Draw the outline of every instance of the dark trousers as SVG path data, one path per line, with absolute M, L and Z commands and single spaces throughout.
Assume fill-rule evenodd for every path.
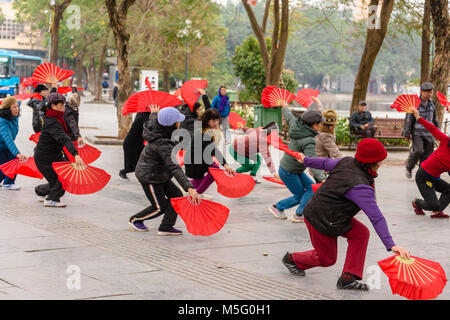
M 377 128 L 373 126 L 369 125 L 368 127 L 364 129 L 358 128 L 357 127 L 357 131 L 358 135 L 361 135 L 365 137 L 366 138 L 372 138 L 374 137 L 377 130 Z
M 34 157 L 36 165 L 38 169 L 43 175 L 48 182 L 48 183 L 40 185 L 35 188 L 35 193 L 39 196 L 46 197 L 46 200 L 52 201 L 59 202 L 61 197 L 65 194 L 65 190 L 62 188 L 62 184 L 58 179 L 58 177 L 52 166 L 52 163 L 55 162 L 63 161 L 62 154 L 52 159 L 40 156 L 39 154 L 35 154 Z
M 420 208 L 424 210 L 437 212 L 444 211 L 450 202 L 450 184 L 441 179 L 431 179 L 432 177 L 423 169 L 420 167 L 416 174 L 415 180 L 423 199 L 416 199 L 416 205 Z M 442 193 L 439 199 L 437 197 L 436 192 Z
M 16 158 L 8 149 L 6 150 L 0 150 L 0 165 L 4 164 Z M 2 173 L 0 169 L 0 184 L 3 180 L 3 184 L 6 185 L 14 184 L 15 182 L 15 176 L 13 180 Z
M 130 222 L 137 221 L 143 221 L 156 218 L 164 214 L 163 219 L 159 227 L 159 231 L 170 231 L 176 222 L 178 214 L 174 210 L 170 201 L 171 198 L 182 197 L 183 195 L 179 188 L 171 181 L 161 184 L 141 184 L 145 193 L 151 204 L 151 205 L 140 212 L 134 215 L 130 218 Z
M 413 135 L 412 140 L 412 144 L 409 156 L 406 162 L 406 169 L 411 172 L 414 168 L 419 160 L 419 165 L 431 155 L 434 150 L 434 142 L 432 137 L 422 137 L 424 136 Z
M 305 223 L 308 229 L 310 235 L 311 243 L 314 249 L 309 251 L 292 253 L 293 262 L 302 270 L 306 270 L 315 267 L 326 267 L 334 265 L 337 259 L 337 237 L 331 237 L 324 235 L 318 231 L 305 219 Z M 341 236 L 347 239 L 348 245 L 346 257 L 343 272 L 347 272 L 352 274 L 360 280 L 363 274 L 366 254 L 370 233 L 368 229 L 360 222 L 354 218 L 351 219 L 351 229 Z
M 137 139 L 137 137 L 127 136 L 123 143 L 124 157 L 124 168 L 121 172 L 125 174 L 132 172 L 134 172 L 141 153 L 144 147 L 142 139 Z M 136 138 L 137 140 L 133 140 Z

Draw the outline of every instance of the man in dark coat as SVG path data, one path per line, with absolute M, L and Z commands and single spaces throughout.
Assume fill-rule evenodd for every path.
M 412 175 L 412 171 L 418 162 L 421 163 L 431 155 L 434 149 L 434 139 L 430 132 L 423 127 L 415 118 L 412 113 L 407 113 L 405 118 L 403 134 L 406 140 L 413 142 L 412 143 L 409 156 L 406 162 L 406 170 L 405 174 L 408 179 L 410 179 Z M 421 85 L 420 92 L 421 103 L 418 108 L 419 114 L 422 118 L 435 125 L 439 130 L 439 126 L 438 122 L 435 103 L 432 99 L 434 86 L 431 82 L 426 82 Z
M 367 105 L 365 101 L 360 101 L 358 105 L 358 111 L 354 112 L 351 116 L 350 121 L 350 127 L 356 130 L 357 134 L 363 136 L 367 138 L 373 138 L 377 130 L 377 129 L 374 125 L 374 120 L 370 112 L 365 110 Z
M 38 93 L 42 99 L 35 98 L 31 98 L 27 105 L 33 109 L 32 123 L 33 129 L 35 133 L 41 132 L 43 124 L 44 112 L 46 101 L 47 96 L 48 98 L 49 91 L 47 87 L 43 84 L 38 84 L 35 89 L 35 93 Z

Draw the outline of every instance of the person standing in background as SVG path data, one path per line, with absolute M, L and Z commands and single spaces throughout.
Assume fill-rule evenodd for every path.
M 219 94 L 213 98 L 212 102 L 211 107 L 219 111 L 221 118 L 221 123 L 224 134 L 225 144 L 229 144 L 231 141 L 231 136 L 229 130 L 229 126 L 228 117 L 231 110 L 230 105 L 229 98 L 226 94 L 226 87 L 222 85 L 219 89 Z

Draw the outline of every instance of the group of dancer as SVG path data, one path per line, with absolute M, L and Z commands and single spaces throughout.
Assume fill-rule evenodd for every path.
M 368 286 L 359 282 L 362 278 L 370 230 L 353 217 L 361 210 L 366 214 L 387 250 L 398 254 L 405 259 L 410 257 L 409 252 L 394 242 L 375 196 L 375 179 L 387 153 L 382 143 L 372 138 L 361 139 L 354 157 L 344 157 L 337 146 L 334 132 L 337 124 L 337 113 L 333 110 L 324 110 L 319 100 L 298 118 L 290 110 L 288 105 L 282 105 L 282 112 L 289 128 L 289 149 L 301 153 L 301 160 L 286 153 L 282 157 L 278 170 L 272 160 L 267 136 L 279 129 L 275 122 L 259 128 L 238 127 L 245 133 L 231 141 L 228 125 L 230 105 L 225 86 L 221 88 L 211 104 L 204 89 L 199 89 L 204 107 L 198 101 L 192 109 L 188 106 L 160 108 L 154 105 L 149 106 L 150 112 L 137 114 L 128 136 L 124 141 L 125 167 L 119 173 L 123 179 L 128 179 L 127 173 L 134 172 L 150 203 L 148 207 L 130 217 L 129 224 L 131 230 L 145 232 L 150 229 L 143 222 L 164 215 L 157 232 L 159 236 L 179 236 L 183 232 L 175 228 L 177 214 L 171 204 L 171 199 L 184 194 L 172 180 L 173 176 L 183 190 L 189 194 L 194 204 L 201 203 L 205 191 L 215 181 L 208 169 L 222 167 L 231 175 L 248 171 L 258 184 L 257 173 L 264 160 L 272 175 L 283 182 L 292 195 L 272 205 L 269 209 L 276 218 L 287 219 L 286 209 L 296 207 L 293 222 L 305 223 L 314 249 L 304 252 L 286 253 L 281 261 L 292 274 L 304 276 L 307 269 L 319 266 L 326 267 L 335 264 L 337 256 L 337 238 L 341 236 L 348 240 L 347 258 L 336 286 L 341 289 L 368 290 Z M 68 101 L 53 88 L 51 93 L 45 85 L 38 85 L 35 89 L 42 99 L 33 99 L 28 103 L 33 109 L 33 129 L 41 134 L 34 152 L 36 165 L 48 183 L 36 187 L 35 192 L 47 207 L 65 207 L 61 201 L 64 191 L 52 166 L 53 162 L 64 161 L 63 146 L 74 156 L 77 167 L 85 166 L 73 142 L 84 143 L 78 128 L 79 95 L 74 91 Z M 420 125 L 440 142 L 439 148 L 421 162 L 416 181 L 423 199 L 414 199 L 412 203 L 416 214 L 423 215 L 423 210 L 434 211 L 432 217 L 445 218 L 444 210 L 450 201 L 450 185 L 440 178 L 441 173 L 450 172 L 450 138 L 425 118 L 420 107 L 411 114 L 416 121 L 415 130 Z M 14 143 L 18 130 L 19 106 L 13 97 L 5 98 L 0 107 L 0 163 L 16 158 L 27 160 Z M 222 137 L 221 125 L 224 131 L 225 143 L 230 154 L 240 165 L 235 171 L 227 162 L 218 147 Z M 179 127 L 188 130 L 190 141 L 172 141 L 172 135 Z M 184 151 L 185 171 L 173 156 L 181 144 Z M 3 189 L 18 189 L 13 180 L 2 175 Z M 308 167 L 316 183 L 323 183 L 314 194 L 312 188 L 314 182 L 305 172 Z M 424 95 L 421 90 L 422 103 L 428 107 L 431 96 Z M 437 199 L 436 192 L 442 193 Z

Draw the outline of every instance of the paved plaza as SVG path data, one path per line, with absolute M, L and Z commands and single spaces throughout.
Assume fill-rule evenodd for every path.
M 307 270 L 306 277 L 292 276 L 280 262 L 286 251 L 302 251 L 311 249 L 308 232 L 304 224 L 291 222 L 290 218 L 296 208 L 288 211 L 289 219 L 283 220 L 275 219 L 268 210 L 271 204 L 290 195 L 286 187 L 263 181 L 246 197 L 239 199 L 225 198 L 217 193 L 214 183 L 206 193 L 215 201 L 230 207 L 230 216 L 224 228 L 215 235 L 204 237 L 189 235 L 181 218 L 175 226 L 185 232 L 181 237 L 157 237 L 157 229 L 162 217 L 145 223 L 151 229 L 148 233 L 129 232 L 127 223 L 130 216 L 148 206 L 148 201 L 134 175 L 129 173 L 130 181 L 121 180 L 117 175 L 123 164 L 123 151 L 120 145 L 94 145 L 102 151 L 102 157 L 91 165 L 105 169 L 112 177 L 108 185 L 101 191 L 93 195 L 79 196 L 66 193 L 63 200 L 69 206 L 63 209 L 46 208 L 36 200 L 33 187 L 43 182 L 19 175 L 16 182 L 23 187 L 20 192 L 0 190 L 0 299 L 204 299 L 208 300 L 231 299 L 365 299 L 405 299 L 397 295 L 392 295 L 387 278 L 377 266 L 377 261 L 390 256 L 365 215 L 361 212 L 356 217 L 370 229 L 371 234 L 365 266 L 366 271 L 363 281 L 368 281 L 376 287 L 368 292 L 350 292 L 337 290 L 336 283 L 344 262 L 346 247 L 345 239 L 339 239 L 337 263 L 333 267 Z M 377 199 L 396 244 L 409 249 L 412 255 L 439 262 L 449 276 L 450 266 L 450 221 L 414 215 L 410 200 L 419 195 L 414 179 L 408 180 L 404 175 L 403 161 L 408 157 L 405 151 L 391 151 L 376 181 Z M 117 132 L 114 104 L 87 104 L 91 97 L 84 97 L 80 110 L 80 127 L 83 136 L 116 136 Z M 27 139 L 32 133 L 30 107 L 23 105 L 19 135 L 16 142 L 22 153 L 31 157 L 34 143 Z M 450 289 L 448 285 L 437 299 L 450 299 Z M 264 164 L 261 175 L 268 175 L 269 171 Z M 274 161 L 279 164 L 279 155 L 274 152 Z M 343 151 L 347 155 L 354 155 L 352 151 Z

